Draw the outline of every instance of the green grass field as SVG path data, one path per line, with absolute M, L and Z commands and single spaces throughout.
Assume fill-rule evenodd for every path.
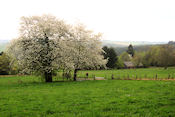
M 111 75 L 113 74 L 114 78 L 119 78 L 121 79 L 128 78 L 129 75 L 129 78 L 134 79 L 137 77 L 138 78 L 156 78 L 156 73 L 158 79 L 163 79 L 161 78 L 165 79 L 169 77 L 168 76 L 175 79 L 175 68 L 173 67 L 171 67 L 167 69 L 161 68 L 148 68 L 132 69 L 127 69 L 111 70 L 95 70 L 97 71 L 92 70 L 80 71 L 78 73 L 78 77 L 82 78 L 86 77 L 86 73 L 89 73 L 89 77 L 91 77 L 91 78 L 95 75 L 97 77 L 103 77 L 109 79 L 111 79 Z
M 175 117 L 175 81 L 153 81 L 119 80 L 88 81 L 75 82 L 71 81 L 59 82 L 47 83 L 41 82 L 38 77 L 30 76 L 20 76 L 16 77 L 0 77 L 0 117 L 28 117 L 26 116 L 41 117 L 45 116 L 54 117 L 62 116 L 69 117 L 115 117 L 151 117 Z

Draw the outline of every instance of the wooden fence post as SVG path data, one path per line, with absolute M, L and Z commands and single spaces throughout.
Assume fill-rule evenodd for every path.
M 112 81 L 114 78 L 113 73 L 111 76 Z
M 168 74 L 168 79 L 170 79 L 170 74 Z
M 141 75 L 140 75 L 139 79 L 142 80 Z
M 156 73 L 156 81 L 158 77 L 158 76 Z
M 124 81 L 126 77 L 125 78 L 125 74 L 123 77 Z
M 118 79 L 120 79 L 120 75 L 119 73 Z
M 172 74 L 172 79 L 174 79 L 174 74 Z
M 147 75 L 145 73 L 145 78 L 147 78 Z
M 95 80 L 95 75 L 93 75 L 93 79 Z
M 129 75 L 128 73 L 127 78 L 129 81 Z

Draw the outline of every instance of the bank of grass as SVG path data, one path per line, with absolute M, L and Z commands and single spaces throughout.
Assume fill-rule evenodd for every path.
M 136 77 L 140 79 L 141 78 L 148 78 L 153 79 L 151 78 L 156 78 L 156 73 L 158 79 L 173 78 L 175 79 L 175 67 L 171 67 L 167 69 L 155 67 L 156 68 L 146 68 L 130 69 L 124 69 L 108 70 L 83 70 L 78 72 L 78 77 L 82 78 L 86 77 L 86 73 L 88 73 L 91 78 L 95 76 L 98 77 L 103 77 L 109 79 L 111 79 L 112 73 L 113 75 L 113 77 L 116 78 L 124 79 L 129 77 L 129 78 L 133 79 L 137 78 Z
M 56 117 L 60 116 L 71 117 L 104 117 L 114 117 L 112 116 L 121 117 L 160 117 L 175 117 L 175 81 L 146 81 L 124 80 L 116 80 L 94 81 L 87 81 L 75 82 L 71 81 L 61 82 L 45 83 L 40 81 L 39 77 L 29 76 L 19 76 L 17 77 L 0 77 L 0 117 L 12 116 L 13 117 L 24 117 L 28 116 L 39 117 L 47 116 Z

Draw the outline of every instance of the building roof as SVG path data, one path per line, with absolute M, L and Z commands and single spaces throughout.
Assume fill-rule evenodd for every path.
M 125 61 L 124 64 L 126 67 L 134 67 L 134 64 L 130 61 Z
M 143 64 L 141 63 L 140 62 L 138 66 L 140 67 L 143 67 Z

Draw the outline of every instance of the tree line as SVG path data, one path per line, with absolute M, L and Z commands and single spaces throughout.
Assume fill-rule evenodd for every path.
M 106 53 L 104 55 L 105 58 L 108 58 L 108 61 L 106 65 L 107 67 L 112 69 L 117 68 L 122 69 L 120 68 L 125 68 L 124 62 L 128 61 L 132 62 L 135 67 L 140 67 L 141 64 L 143 68 L 144 67 L 152 67 L 150 66 L 159 67 L 164 67 L 166 70 L 166 68 L 171 66 L 175 66 L 175 46 L 172 42 L 167 44 L 161 45 L 150 46 L 150 47 L 147 51 L 143 51 L 139 52 L 134 50 L 134 48 L 131 44 L 129 45 L 127 50 L 119 55 L 115 52 L 115 49 L 111 47 L 104 46 L 103 49 Z

